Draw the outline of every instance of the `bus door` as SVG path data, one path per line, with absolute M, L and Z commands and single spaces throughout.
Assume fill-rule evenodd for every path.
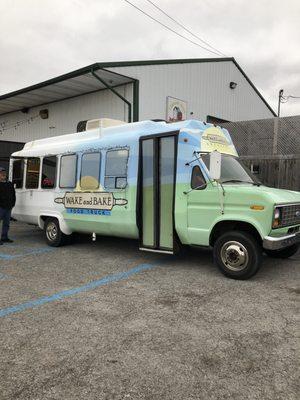
M 176 175 L 177 135 L 173 132 L 172 134 L 156 136 L 150 136 L 141 138 L 140 147 L 140 154 L 139 205 L 140 250 L 163 252 L 172 254 L 174 249 L 174 202 Z

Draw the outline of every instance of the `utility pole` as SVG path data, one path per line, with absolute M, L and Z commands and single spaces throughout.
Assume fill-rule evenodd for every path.
M 282 88 L 279 92 L 278 103 L 278 117 L 280 116 L 280 112 L 281 98 L 282 100 L 284 90 Z
M 273 146 L 273 155 L 276 155 L 278 151 L 278 135 L 279 125 L 280 109 L 281 101 L 283 97 L 283 94 L 284 90 L 282 89 L 280 89 L 278 99 L 278 112 L 277 117 L 274 118 L 274 127 Z

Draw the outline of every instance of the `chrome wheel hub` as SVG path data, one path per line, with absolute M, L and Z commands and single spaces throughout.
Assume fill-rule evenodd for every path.
M 249 259 L 248 252 L 246 248 L 240 243 L 235 241 L 230 241 L 223 244 L 221 250 L 221 257 L 222 261 L 226 266 L 229 269 L 233 271 L 240 271 L 247 267 Z
M 51 222 L 52 223 L 49 223 L 46 229 L 46 235 L 48 240 L 50 241 L 54 241 L 57 237 L 58 231 L 55 223 Z

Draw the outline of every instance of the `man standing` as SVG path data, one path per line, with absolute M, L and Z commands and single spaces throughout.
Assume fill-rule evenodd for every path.
M 5 168 L 0 167 L 0 223 L 2 220 L 2 232 L 0 242 L 1 246 L 4 242 L 9 243 L 14 242 L 8 238 L 8 234 L 12 209 L 15 205 L 16 198 L 15 194 L 15 190 L 13 184 L 7 180 L 7 176 Z

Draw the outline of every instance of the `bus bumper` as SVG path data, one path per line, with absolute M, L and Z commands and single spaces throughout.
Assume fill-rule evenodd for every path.
M 263 248 L 269 250 L 278 250 L 289 247 L 295 244 L 299 244 L 300 242 L 300 232 L 296 233 L 282 236 L 266 236 L 263 240 Z

